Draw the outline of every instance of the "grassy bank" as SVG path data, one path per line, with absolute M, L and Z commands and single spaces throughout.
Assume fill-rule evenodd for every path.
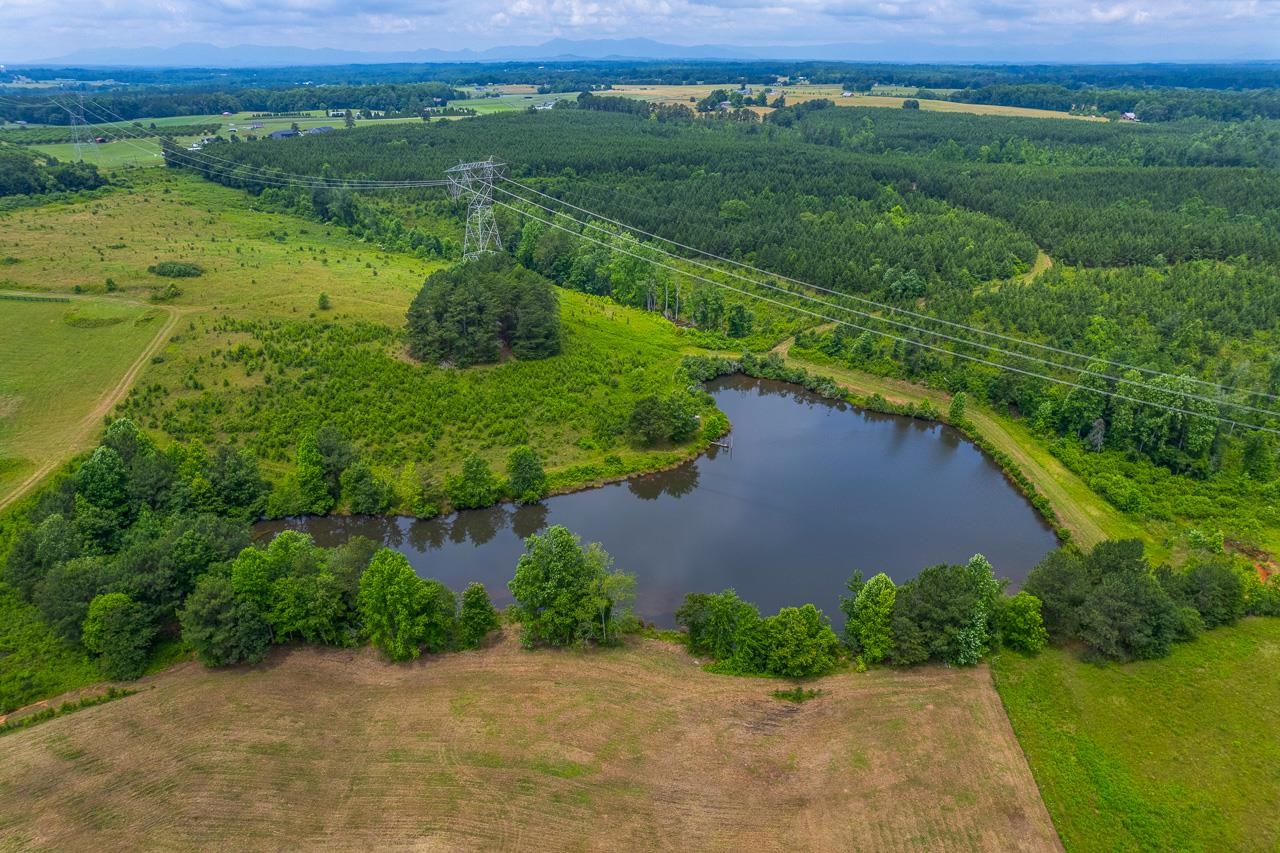
M 1192 643 L 1177 645 L 1169 659 L 1105 666 L 1082 663 L 1067 651 L 1050 649 L 1032 660 L 1003 653 L 992 664 L 997 687 L 1067 850 L 1273 850 L 1280 844 L 1280 826 L 1274 818 L 1280 810 L 1280 747 L 1270 715 L 1280 699 L 1280 619 L 1248 619 L 1237 626 L 1210 631 Z

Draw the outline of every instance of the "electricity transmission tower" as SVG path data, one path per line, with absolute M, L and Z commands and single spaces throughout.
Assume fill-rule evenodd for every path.
M 75 155 L 78 162 L 83 162 L 83 156 L 81 138 L 82 132 L 82 128 L 86 123 L 84 116 L 84 99 L 82 94 L 77 97 L 77 107 L 74 111 L 68 110 L 74 145 Z
M 446 170 L 451 196 L 455 199 L 467 195 L 468 207 L 463 252 L 464 259 L 471 259 L 488 252 L 501 251 L 502 245 L 493 211 L 494 180 L 499 177 L 502 165 L 491 157 L 483 161 L 461 164 Z

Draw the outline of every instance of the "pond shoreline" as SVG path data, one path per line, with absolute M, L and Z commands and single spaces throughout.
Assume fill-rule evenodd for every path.
M 310 533 L 320 545 L 333 546 L 359 534 L 405 553 L 419 574 L 459 588 L 475 579 L 503 596 L 526 537 L 560 523 L 588 542 L 599 541 L 624 570 L 636 572 L 640 580 L 636 612 L 644 619 L 667 625 L 685 593 L 733 587 L 764 610 L 812 601 L 838 620 L 838 596 L 852 570 L 885 571 L 903 581 L 930 564 L 962 561 L 983 552 L 1014 585 L 1057 544 L 1050 527 L 989 456 L 959 431 L 942 424 L 867 410 L 845 400 L 822 398 L 794 384 L 747 376 L 730 376 L 708 385 L 722 412 L 735 424 L 732 450 L 722 450 L 704 439 L 690 456 L 654 470 L 584 483 L 532 505 L 503 504 L 421 520 L 398 516 L 337 516 L 284 519 L 255 525 L 257 538 L 288 528 Z M 798 576 L 778 574 L 788 565 L 804 566 Z

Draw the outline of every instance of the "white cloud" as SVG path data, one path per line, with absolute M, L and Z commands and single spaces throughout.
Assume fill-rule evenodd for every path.
M 229 44 L 285 44 L 379 50 L 436 47 L 446 49 L 534 43 L 557 37 L 578 39 L 640 37 L 681 44 L 709 43 L 746 45 L 858 43 L 874 46 L 882 57 L 893 57 L 896 48 L 919 55 L 922 45 L 964 47 L 974 59 L 1030 58 L 1069 60 L 1082 57 L 1080 45 L 1089 46 L 1094 57 L 1124 60 L 1280 55 L 1280 2 L 1273 0 L 506 0 L 127 0 L 0 0 L 0 62 L 46 57 L 85 47 L 153 45 L 182 40 Z M 1100 49 L 1115 45 L 1115 56 Z

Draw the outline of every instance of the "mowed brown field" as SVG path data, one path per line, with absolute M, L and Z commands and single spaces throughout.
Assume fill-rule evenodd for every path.
M 192 662 L 148 681 L 138 694 L 0 738 L 0 842 L 4 849 L 285 848 L 540 850 L 735 849 L 1056 850 L 1057 837 L 985 668 L 844 673 L 819 682 L 823 695 L 800 705 L 774 699 L 778 681 L 709 675 L 678 646 L 649 639 L 624 649 L 586 652 L 525 652 L 510 629 L 490 648 L 392 666 L 368 650 L 277 649 L 262 666 L 214 672 Z
M 768 97 L 771 102 L 779 93 L 785 95 L 787 105 L 793 105 L 820 98 L 831 99 L 837 106 L 900 109 L 907 96 L 856 93 L 843 97 L 841 87 L 829 85 L 789 85 L 770 87 L 774 90 Z M 665 104 L 682 104 L 693 109 L 693 104 L 716 89 L 733 90 L 738 83 L 715 84 L 671 85 L 616 85 L 607 94 L 622 95 Z M 976 104 L 929 99 L 918 99 L 922 110 L 1036 118 L 1060 118 L 1095 121 L 1107 121 L 1103 117 L 1082 116 L 1058 111 L 998 105 Z M 757 108 L 758 113 L 767 114 L 771 109 Z M 752 92 L 759 92 L 761 87 L 755 86 Z

